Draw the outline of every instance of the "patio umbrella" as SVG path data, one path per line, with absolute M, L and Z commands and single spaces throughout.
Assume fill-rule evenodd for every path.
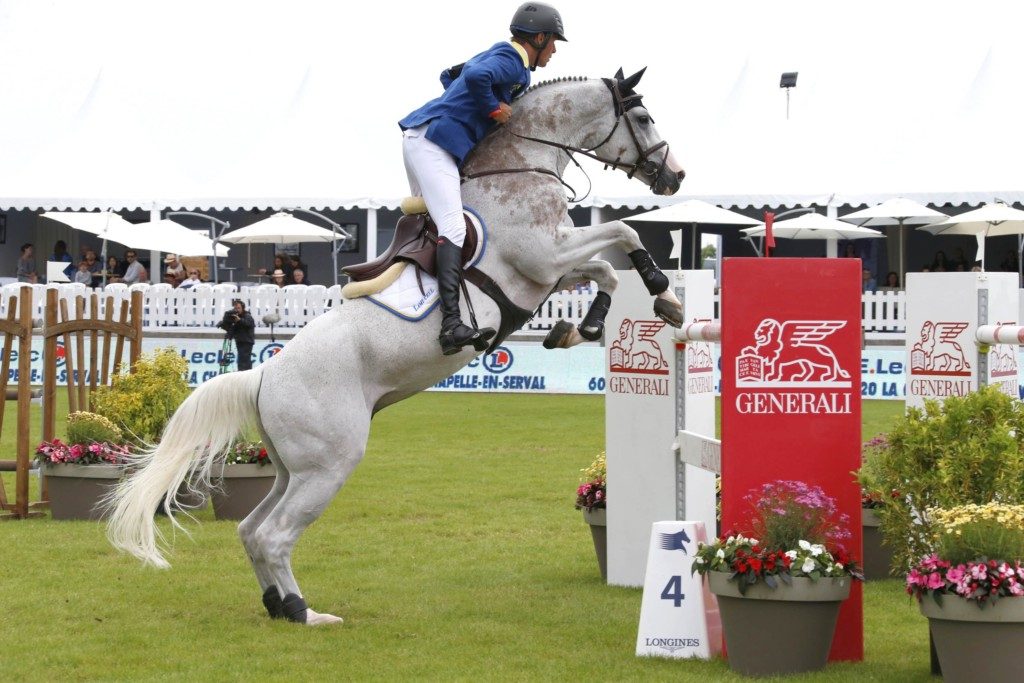
M 103 264 L 102 284 L 106 285 L 106 274 L 107 241 L 111 240 L 126 246 L 130 246 L 121 239 L 115 239 L 114 235 L 124 238 L 134 226 L 117 213 L 104 211 L 91 212 L 55 211 L 53 212 L 44 212 L 41 216 L 67 225 L 75 229 L 94 234 L 102 240 L 101 253 L 101 260 Z
M 899 226 L 898 243 L 898 270 L 900 283 L 904 283 L 905 271 L 905 237 L 904 226 L 909 225 L 924 225 L 944 221 L 948 216 L 906 198 L 898 197 L 868 208 L 840 217 L 842 221 L 849 222 L 862 227 Z
M 825 240 L 877 238 L 882 236 L 881 231 L 856 226 L 813 212 L 804 214 L 794 218 L 780 221 L 773 223 L 773 233 L 776 238 L 795 239 L 821 239 Z M 740 231 L 751 237 L 759 237 L 764 235 L 766 226 L 762 223 L 754 227 Z
M 183 256 L 214 256 L 223 257 L 228 255 L 229 247 L 218 244 L 214 250 L 213 241 L 207 236 L 168 219 L 163 219 L 158 221 L 115 227 L 104 233 L 106 239 L 121 243 L 133 249 L 155 251 Z
M 279 212 L 269 217 L 223 235 L 219 241 L 235 244 L 262 243 L 330 242 L 347 239 L 349 234 L 325 229 L 285 212 Z M 334 279 L 337 285 L 337 250 L 332 248 Z
M 648 212 L 625 218 L 626 221 L 672 223 L 688 223 L 691 227 L 691 247 L 693 255 L 693 262 L 696 263 L 696 228 L 698 224 L 737 225 L 756 225 L 759 221 L 736 212 L 730 211 L 700 200 L 692 199 Z
M 999 202 L 994 202 L 965 213 L 950 217 L 946 221 L 924 226 L 920 228 L 937 235 L 974 235 L 978 238 L 979 260 L 984 270 L 984 238 L 991 236 L 1018 235 L 1024 234 L 1024 212 Z

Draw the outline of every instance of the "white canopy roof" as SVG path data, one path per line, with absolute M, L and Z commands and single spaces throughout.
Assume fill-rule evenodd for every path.
M 0 77 L 7 103 L 0 110 L 0 208 L 121 208 L 360 207 L 394 206 L 407 190 L 396 120 L 440 91 L 439 71 L 508 36 L 505 29 L 515 4 L 454 0 L 444 3 L 332 3 L 298 0 L 289 3 L 183 0 L 172 5 L 115 0 L 38 2 L 11 0 L 0 13 Z M 570 39 L 534 81 L 567 75 L 610 76 L 620 64 L 628 72 L 650 66 L 638 90 L 689 175 L 675 198 L 656 197 L 638 183 L 584 160 L 595 186 L 585 204 L 652 208 L 695 197 L 724 206 L 874 203 L 898 194 L 922 203 L 1024 201 L 1024 136 L 1019 135 L 1023 99 L 1024 45 L 1017 37 L 1024 6 L 995 0 L 926 2 L 654 3 L 627 5 L 609 0 L 557 0 Z M 799 71 L 786 120 L 786 98 L 778 83 L 782 71 Z M 573 168 L 566 179 L 581 191 L 588 185 Z M 445 40 L 423 40 L 432 26 Z

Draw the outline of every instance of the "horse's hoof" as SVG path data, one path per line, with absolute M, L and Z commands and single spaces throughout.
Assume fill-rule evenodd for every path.
M 656 316 L 673 327 L 680 328 L 683 322 L 683 312 L 680 304 L 661 298 L 656 298 L 654 304 L 654 312 Z
M 337 624 L 342 625 L 344 620 L 340 617 L 326 613 L 322 614 L 307 608 L 306 620 L 305 623 L 308 626 L 321 626 Z
M 545 349 L 567 348 L 567 344 L 576 330 L 572 324 L 563 320 L 559 320 L 544 339 L 543 344 Z

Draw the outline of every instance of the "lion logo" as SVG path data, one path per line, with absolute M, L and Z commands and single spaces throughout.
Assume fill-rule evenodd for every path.
M 833 386 L 850 386 L 851 374 L 843 369 L 831 348 L 824 341 L 846 325 L 848 321 L 788 321 L 784 323 L 769 318 L 761 321 L 754 332 L 754 345 L 743 348 L 736 362 L 737 383 L 822 383 Z
M 627 318 L 623 320 L 619 330 L 619 338 L 611 344 L 609 353 L 610 359 L 610 370 L 614 372 L 636 372 L 652 374 L 669 374 L 669 366 L 655 337 L 667 324 L 661 321 L 631 320 Z
M 910 356 L 911 372 L 918 373 L 965 376 L 970 375 L 971 366 L 961 345 L 959 339 L 969 326 L 968 322 L 940 322 L 926 321 L 922 327 L 919 340 L 912 346 Z

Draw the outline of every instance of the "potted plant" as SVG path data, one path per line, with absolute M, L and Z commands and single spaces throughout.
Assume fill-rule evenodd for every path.
M 103 518 L 104 511 L 100 503 L 113 485 L 123 476 L 130 448 L 122 443 L 121 431 L 112 423 L 102 416 L 86 412 L 73 412 L 68 417 L 68 443 L 55 439 L 51 442 L 43 442 L 36 448 L 36 459 L 40 462 L 41 474 L 47 478 L 52 519 L 63 520 L 85 519 L 96 520 Z
M 880 530 L 882 509 L 887 501 L 899 496 L 898 491 L 891 491 L 889 495 L 884 495 L 871 483 L 875 479 L 869 474 L 870 462 L 875 461 L 871 454 L 876 451 L 888 448 L 888 441 L 885 434 L 873 438 L 863 445 L 862 454 L 862 468 L 857 474 L 861 487 L 863 555 L 863 571 L 865 580 L 873 580 L 890 578 L 897 575 L 892 571 L 893 555 L 891 547 L 887 544 Z
M 266 449 L 260 441 L 240 441 L 235 443 L 225 455 L 224 462 L 221 468 L 214 471 L 213 481 L 212 499 L 216 520 L 242 520 L 269 494 L 276 477 L 276 468 L 270 466 L 270 460 Z
M 606 456 L 602 451 L 589 466 L 581 471 L 583 475 L 576 492 L 576 509 L 583 511 L 584 521 L 589 525 L 602 579 L 607 580 L 606 480 Z
M 1000 392 L 998 387 L 988 387 L 963 397 L 948 397 L 944 402 L 926 401 L 923 409 L 911 408 L 894 423 L 887 434 L 885 445 L 866 451 L 864 465 L 859 473 L 863 485 L 886 503 L 877 511 L 881 532 L 893 553 L 892 568 L 902 575 L 922 557 L 932 552 L 933 532 L 927 510 L 931 508 L 948 508 L 969 504 L 983 504 L 993 500 L 1011 503 L 1024 503 L 1024 403 Z
M 933 508 L 926 511 L 931 524 L 934 551 L 921 559 L 907 574 L 907 591 L 917 598 L 922 614 L 928 618 L 942 673 L 948 681 L 1013 680 L 1019 673 L 1024 641 L 1024 506 L 993 502 L 982 505 L 968 504 L 945 509 Z
M 842 544 L 850 539 L 846 515 L 838 515 L 835 502 L 820 487 L 797 481 L 774 481 L 750 492 L 746 499 L 754 509 L 749 533 L 737 532 L 698 547 L 692 570 L 707 578 L 711 592 L 717 596 L 730 668 L 745 675 L 762 676 L 789 674 L 823 669 L 827 661 L 841 602 L 848 597 L 852 580 L 864 578 Z M 783 628 L 786 638 L 779 638 Z

